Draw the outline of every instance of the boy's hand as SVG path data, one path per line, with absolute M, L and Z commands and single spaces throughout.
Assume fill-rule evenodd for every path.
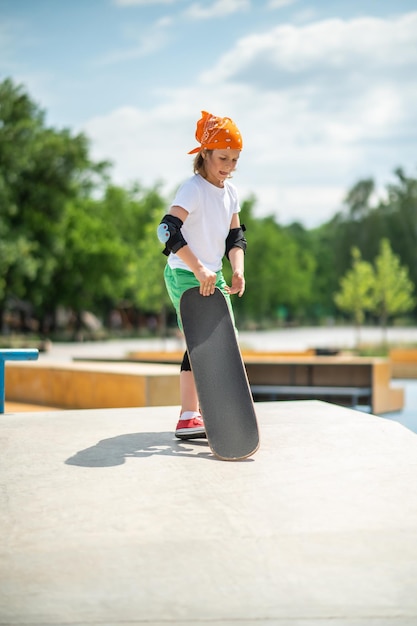
M 201 295 L 206 296 L 212 295 L 214 293 L 217 276 L 215 273 L 203 266 L 196 271 L 195 270 L 195 275 L 200 283 L 200 289 L 199 291 Z
M 243 272 L 236 270 L 233 274 L 231 287 L 228 288 L 228 294 L 238 294 L 240 298 L 245 290 L 245 280 Z

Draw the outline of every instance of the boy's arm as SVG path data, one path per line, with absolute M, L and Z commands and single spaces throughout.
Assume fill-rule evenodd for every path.
M 228 253 L 229 260 L 233 271 L 232 282 L 230 289 L 230 294 L 233 294 L 237 293 L 241 298 L 245 290 L 244 265 L 244 250 L 240 247 L 232 247 Z M 240 222 L 239 215 L 235 212 L 231 222 L 230 229 L 240 228 Z
M 192 251 L 188 245 L 185 245 L 177 251 L 176 254 L 190 269 L 194 274 L 200 283 L 200 293 L 203 295 L 209 295 L 214 293 L 216 278 L 216 274 L 205 267 Z M 188 212 L 180 206 L 174 206 L 170 209 L 169 214 L 179 218 L 184 223 L 188 216 Z
M 233 272 L 232 278 L 232 282 L 230 290 L 230 294 L 234 294 L 236 293 L 241 297 L 245 290 L 244 265 L 244 251 L 240 248 L 235 247 L 230 250 L 229 254 L 229 258 Z

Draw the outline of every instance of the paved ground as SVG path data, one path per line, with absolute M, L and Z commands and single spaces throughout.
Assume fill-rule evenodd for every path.
M 0 499 L 0 624 L 5 625 L 171 625 L 249 626 L 274 624 L 296 626 L 415 626 L 417 622 L 417 435 L 397 423 L 317 401 L 256 404 L 262 435 L 261 451 L 245 462 L 231 463 L 214 460 L 205 441 L 190 443 L 176 441 L 172 434 L 178 407 L 7 414 L 1 416 Z

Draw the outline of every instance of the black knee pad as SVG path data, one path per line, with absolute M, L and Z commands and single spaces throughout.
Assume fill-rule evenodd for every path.
M 189 359 L 188 353 L 189 352 L 185 351 L 181 365 L 180 371 L 191 371 L 191 367 Z

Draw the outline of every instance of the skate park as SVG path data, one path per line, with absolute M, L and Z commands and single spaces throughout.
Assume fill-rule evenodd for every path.
M 205 440 L 179 441 L 172 434 L 178 411 L 177 402 L 144 406 L 75 409 L 34 405 L 22 411 L 17 402 L 7 402 L 7 378 L 15 364 L 6 365 L 6 409 L 2 417 L 2 547 L 0 624 L 261 624 L 320 625 L 414 625 L 417 620 L 417 603 L 414 583 L 417 572 L 416 434 L 396 421 L 319 399 L 256 402 L 262 446 L 254 456 L 242 462 L 223 462 L 214 458 Z M 167 380 L 162 387 L 147 385 L 157 398 L 166 393 L 178 370 L 177 364 L 141 364 L 149 370 L 159 367 Z M 64 366 L 64 356 L 57 350 L 24 367 Z M 103 356 L 102 346 L 80 346 L 77 358 Z M 86 377 L 86 362 L 66 359 L 65 368 L 81 368 Z M 127 388 L 119 377 L 119 398 Z M 128 373 L 133 364 L 117 364 Z M 104 356 L 118 357 L 109 347 Z M 105 371 L 110 365 L 94 363 Z
M 417 161 L 412 128 L 416 129 L 417 7 L 415 2 L 336 3 L 299 0 L 122 0 L 65 2 L 4 0 L 0 5 L 0 490 L 0 626 L 417 626 Z M 220 331 L 224 327 L 210 306 L 220 289 L 231 313 L 245 368 Z M 192 288 L 205 298 L 201 309 L 183 306 Z M 191 344 L 198 349 L 201 367 L 194 365 Z M 182 311 L 197 331 L 188 334 Z M 186 439 L 205 430 L 211 438 Z

